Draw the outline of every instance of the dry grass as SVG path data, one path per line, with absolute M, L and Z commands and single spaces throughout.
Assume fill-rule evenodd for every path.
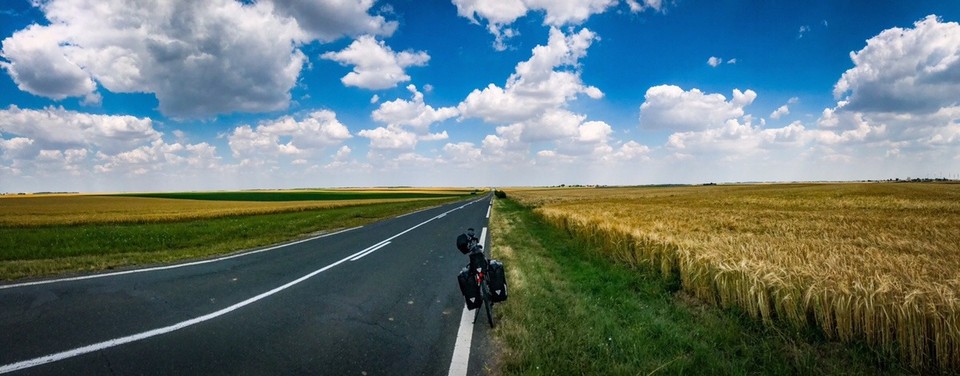
M 827 337 L 846 341 L 863 340 L 883 352 L 897 353 L 908 363 L 923 370 L 960 371 L 960 185 L 932 184 L 834 184 L 830 185 L 771 185 L 653 188 L 512 190 L 507 195 L 528 205 L 537 206 L 537 212 L 552 223 L 598 246 L 620 261 L 631 263 L 653 263 L 668 277 L 679 277 L 685 289 L 702 299 L 724 306 L 736 306 L 767 322 L 776 320 L 797 326 L 820 327 Z

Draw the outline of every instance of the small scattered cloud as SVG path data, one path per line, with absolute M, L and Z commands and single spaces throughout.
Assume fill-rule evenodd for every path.
M 640 1 L 636 0 L 625 0 L 631 12 L 636 13 L 642 12 L 648 9 L 651 9 L 656 12 L 660 12 L 665 11 L 662 0 L 644 0 Z
M 737 59 L 735 58 L 729 59 L 724 62 L 724 59 L 719 57 L 712 56 L 707 60 L 707 64 L 715 68 L 721 65 L 722 64 L 728 64 L 732 65 L 737 63 Z
M 777 120 L 781 118 L 782 116 L 790 114 L 789 106 L 785 105 L 780 106 L 780 107 L 770 114 L 770 118 Z
M 787 103 L 779 107 L 768 116 L 772 119 L 777 120 L 786 115 L 790 114 L 790 110 L 789 106 L 796 104 L 800 101 L 798 97 L 792 97 L 787 100 Z

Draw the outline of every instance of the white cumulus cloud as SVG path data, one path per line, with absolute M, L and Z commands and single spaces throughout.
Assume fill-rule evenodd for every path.
M 650 129 L 667 129 L 679 131 L 698 130 L 723 125 L 727 120 L 734 119 L 744 116 L 744 107 L 752 103 L 757 96 L 755 92 L 749 89 L 743 92 L 737 89 L 733 89 L 733 98 L 729 101 L 721 94 L 706 94 L 696 88 L 686 91 L 679 87 L 671 85 L 662 85 L 649 88 L 645 95 L 645 101 L 640 107 L 640 127 Z
M 0 65 L 4 68 L 17 84 L 19 89 L 35 95 L 48 97 L 57 101 L 68 97 L 95 96 L 96 85 L 87 72 L 64 55 L 60 45 L 67 28 L 62 25 L 54 25 L 48 26 L 32 25 L 3 40 L 0 56 L 10 61 L 0 61 Z
M 105 179 L 110 180 L 122 176 L 154 174 L 157 179 L 162 175 L 179 177 L 211 170 L 218 171 L 220 159 L 215 147 L 206 143 L 190 144 L 180 140 L 173 143 L 164 142 L 162 134 L 155 129 L 152 119 L 127 116 L 89 114 L 51 106 L 40 110 L 20 109 L 14 105 L 0 112 L 0 174 L 10 174 L 58 185 L 94 187 Z
M 370 116 L 375 120 L 387 126 L 370 129 L 362 130 L 357 134 L 370 140 L 371 149 L 377 150 L 378 158 L 387 158 L 379 153 L 385 151 L 413 151 L 419 141 L 436 141 L 448 139 L 449 136 L 446 131 L 435 133 L 430 132 L 431 125 L 457 116 L 459 112 L 455 107 L 447 107 L 435 108 L 424 103 L 424 95 L 417 90 L 416 86 L 411 84 L 406 87 L 411 94 L 411 100 L 398 99 L 391 101 L 383 102 Z
M 492 84 L 482 90 L 473 90 L 458 107 L 462 118 L 479 118 L 491 123 L 503 123 L 518 122 L 533 119 L 547 110 L 561 107 L 581 93 L 593 98 L 600 98 L 603 94 L 599 89 L 583 84 L 579 72 L 566 70 L 556 70 L 562 67 L 575 67 L 581 57 L 586 56 L 586 50 L 596 38 L 595 34 L 586 28 L 568 36 L 556 28 L 552 28 L 547 45 L 539 45 L 533 49 L 533 55 L 529 60 L 518 63 L 514 72 L 507 80 L 506 85 L 502 87 Z
M 122 173 L 136 175 L 141 175 L 163 171 L 174 172 L 179 169 L 182 174 L 184 169 L 203 170 L 216 170 L 219 166 L 221 158 L 216 154 L 216 148 L 206 143 L 194 144 L 166 143 L 161 140 L 157 140 L 152 143 L 132 150 L 112 155 L 100 152 L 96 154 L 97 163 L 93 169 L 99 173 Z
M 480 24 L 480 19 L 485 19 L 488 23 L 487 28 L 495 37 L 494 47 L 499 50 L 506 50 L 505 39 L 514 36 L 516 32 L 508 26 L 531 11 L 541 11 L 545 13 L 544 24 L 553 27 L 581 24 L 593 15 L 602 13 L 617 4 L 619 0 L 453 0 L 459 15 L 468 19 L 473 23 Z M 635 1 L 629 3 L 632 11 L 640 11 L 648 7 L 656 9 L 660 7 L 660 0 L 649 0 L 644 2 L 646 7 Z
M 65 60 L 77 67 L 69 69 L 72 91 L 47 90 L 38 94 L 53 98 L 80 95 L 80 88 L 93 89 L 91 83 L 84 84 L 78 67 L 89 80 L 95 80 L 107 90 L 118 93 L 153 93 L 159 101 L 159 110 L 173 117 L 197 117 L 220 113 L 269 111 L 286 108 L 290 102 L 289 90 L 295 83 L 306 57 L 294 47 L 306 39 L 294 20 L 274 14 L 272 6 L 265 3 L 246 5 L 230 0 L 215 0 L 199 2 L 145 2 L 70 0 L 52 0 L 39 3 L 51 26 L 33 26 L 4 40 L 4 66 L 22 87 L 37 87 L 43 84 L 36 79 L 46 74 L 45 69 L 52 64 L 67 72 Z M 31 35 L 47 28 L 54 30 L 59 39 L 44 41 L 44 64 L 36 64 L 38 56 L 15 46 L 29 42 Z
M 849 55 L 856 66 L 844 72 L 834 88 L 834 96 L 845 101 L 843 108 L 851 111 L 874 112 L 930 113 L 945 107 L 957 106 L 960 95 L 960 24 L 953 22 L 943 22 L 935 16 L 931 15 L 915 23 L 913 28 L 894 28 L 886 30 L 867 41 L 866 47 Z
M 409 81 L 411 77 L 405 73 L 404 69 L 411 66 L 425 66 L 431 57 L 424 51 L 409 51 L 395 52 L 383 42 L 370 35 L 365 35 L 360 37 L 343 50 L 336 52 L 326 52 L 321 57 L 325 59 L 332 60 L 344 65 L 354 65 L 353 71 L 344 76 L 341 80 L 344 85 L 376 90 L 395 87 L 398 83 Z
M 302 29 L 308 33 L 312 38 L 324 41 L 331 41 L 344 36 L 351 36 L 367 34 L 389 36 L 394 33 L 398 25 L 397 21 L 387 21 L 382 15 L 369 15 L 370 8 L 375 4 L 375 0 L 267 0 L 272 3 L 279 14 L 295 18 Z
M 0 110 L 0 132 L 17 135 L 31 140 L 38 149 L 58 150 L 72 148 L 92 148 L 109 153 L 125 150 L 160 139 L 162 135 L 155 130 L 151 119 L 131 116 L 98 115 L 66 110 L 60 107 L 48 107 L 41 110 L 21 109 L 11 104 L 7 109 Z
M 631 140 L 625 143 L 619 147 L 611 157 L 622 160 L 632 160 L 649 158 L 648 156 L 651 151 L 649 147 Z
M 418 141 L 418 136 L 414 133 L 395 126 L 381 127 L 373 129 L 365 129 L 358 132 L 359 136 L 370 139 L 370 149 L 411 151 L 415 149 Z
M 320 150 L 337 145 L 352 137 L 347 127 L 338 121 L 334 112 L 327 110 L 319 110 L 311 113 L 304 118 L 299 120 L 290 116 L 286 116 L 259 124 L 256 128 L 246 125 L 235 128 L 228 138 L 228 142 L 234 156 L 238 158 L 273 158 L 281 156 L 309 156 Z
M 483 157 L 482 150 L 472 143 L 468 142 L 462 142 L 458 143 L 448 143 L 442 149 L 445 156 L 445 160 L 460 165 L 474 165 L 481 162 Z
M 314 40 L 326 41 L 353 35 L 391 35 L 397 23 L 369 14 L 373 0 L 267 0 L 250 3 L 228 0 L 192 1 L 49 0 L 34 2 L 50 23 L 46 25 L 32 25 L 3 40 L 0 64 L 23 91 L 56 100 L 81 96 L 87 105 L 101 102 L 100 88 L 116 93 L 151 93 L 158 99 L 160 112 L 176 118 L 205 117 L 224 113 L 273 111 L 289 108 L 291 92 L 307 59 L 298 47 Z
M 447 107 L 435 108 L 424 103 L 424 98 L 423 94 L 417 90 L 416 86 L 411 84 L 407 86 L 407 90 L 411 92 L 411 100 L 398 99 L 382 103 L 372 114 L 373 119 L 379 122 L 395 126 L 405 126 L 411 128 L 419 133 L 428 133 L 430 125 L 458 116 L 459 112 L 455 107 Z

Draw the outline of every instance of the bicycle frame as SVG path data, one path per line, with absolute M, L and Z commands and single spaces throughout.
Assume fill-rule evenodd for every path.
M 494 321 L 492 311 L 493 302 L 490 298 L 489 288 L 486 281 L 487 276 L 484 268 L 478 267 L 474 274 L 481 293 L 481 307 L 485 308 L 490 326 L 492 329 L 494 326 Z M 474 319 L 474 324 L 476 321 L 479 316 L 481 310 L 478 306 Z

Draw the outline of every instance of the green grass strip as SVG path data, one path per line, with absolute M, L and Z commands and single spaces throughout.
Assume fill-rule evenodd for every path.
M 769 375 L 808 374 L 892 374 L 909 373 L 898 368 L 892 359 L 881 359 L 863 346 L 827 342 L 813 333 L 787 332 L 755 322 L 744 313 L 707 306 L 678 290 L 678 282 L 666 281 L 655 269 L 645 270 L 616 263 L 591 250 L 580 241 L 540 220 L 532 211 L 510 200 L 496 200 L 490 226 L 493 257 L 505 261 L 511 295 L 507 302 L 494 306 L 501 322 L 494 333 L 501 350 L 498 370 L 506 375 L 652 375 L 683 375 L 687 374 L 720 375 L 763 374 Z
M 306 236 L 312 233 L 358 226 L 453 200 L 422 200 L 394 203 L 385 203 L 265 215 L 241 216 L 167 223 L 71 226 L 55 226 L 32 228 L 0 228 L 0 281 L 68 273 L 100 271 L 131 266 L 165 263 L 214 256 L 277 243 Z

